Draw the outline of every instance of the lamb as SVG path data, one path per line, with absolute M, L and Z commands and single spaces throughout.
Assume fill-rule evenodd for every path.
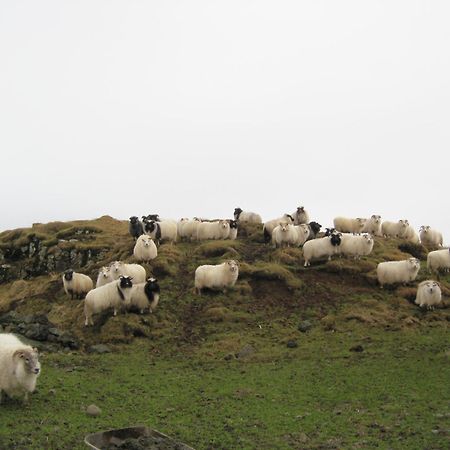
M 309 224 L 303 224 L 299 225 L 295 225 L 294 228 L 297 234 L 296 243 L 297 246 L 301 246 L 307 241 L 310 234 L 310 229 L 308 225 Z
M 225 239 L 229 236 L 230 230 L 230 223 L 226 220 L 220 220 L 216 222 L 202 222 L 198 225 L 197 230 L 197 240 L 218 239 Z
M 239 222 L 261 223 L 262 223 L 262 219 L 260 215 L 256 213 L 252 212 L 243 211 L 241 208 L 235 208 L 234 213 L 234 219 Z
M 263 225 L 264 241 L 267 243 L 271 241 L 272 237 L 272 233 L 275 227 L 277 227 L 280 223 L 281 222 L 294 223 L 294 221 L 293 217 L 289 214 L 284 214 L 282 217 L 268 221 Z
M 366 219 L 365 223 L 361 231 L 361 232 L 370 234 L 373 236 L 382 236 L 381 228 L 382 224 L 381 217 L 380 215 L 373 215 L 368 219 Z
M 423 245 L 438 247 L 443 247 L 443 238 L 442 234 L 438 231 L 433 229 L 429 226 L 421 226 L 420 231 L 419 229 L 420 235 L 420 240 Z
M 355 218 L 357 219 L 342 217 L 336 217 L 333 222 L 334 224 L 334 228 L 340 232 L 357 234 L 361 233 L 366 223 L 366 219 L 362 218 Z
M 310 266 L 311 259 L 317 259 L 325 257 L 328 257 L 328 260 L 331 260 L 331 256 L 339 252 L 339 246 L 341 243 L 341 233 L 334 233 L 329 236 L 321 238 L 314 239 L 306 242 L 303 246 L 304 265 L 305 267 Z
M 147 277 L 146 272 L 144 267 L 138 264 L 130 264 L 124 263 L 120 261 L 116 261 L 111 264 L 110 269 L 111 279 L 116 280 L 121 276 L 127 276 L 132 278 L 135 283 L 144 283 Z
M 172 243 L 177 242 L 177 224 L 173 221 L 166 220 L 168 221 L 157 222 L 155 221 L 148 221 L 144 226 L 145 233 L 147 233 L 154 240 L 159 243 L 161 241 L 168 241 Z
M 133 285 L 131 277 L 125 276 L 121 276 L 118 280 L 107 284 L 98 288 L 91 290 L 86 296 L 84 307 L 85 321 L 85 326 L 93 325 L 92 315 L 101 312 L 110 308 L 113 308 L 115 317 L 120 306 L 123 304 L 129 303 Z
M 234 260 L 229 260 L 221 264 L 215 265 L 203 265 L 198 267 L 195 272 L 195 288 L 200 296 L 202 288 L 218 289 L 222 289 L 225 294 L 225 292 L 227 287 L 232 287 L 236 283 L 239 272 L 238 263 Z
M 292 215 L 292 216 L 294 220 L 294 225 L 307 224 L 309 221 L 309 216 L 307 212 L 304 208 L 303 206 L 298 206 L 296 210 Z
M 441 303 L 442 299 L 441 289 L 439 283 L 433 280 L 427 280 L 420 283 L 418 287 L 415 302 L 421 308 L 425 306 L 428 310 L 433 310 L 435 305 L 439 305 Z
M 37 379 L 41 371 L 41 366 L 38 357 L 38 353 L 37 349 L 23 343 L 13 334 L 10 333 L 0 334 L 0 402 L 1 404 L 3 390 L 9 397 L 22 397 L 24 402 L 28 402 L 28 395 L 35 390 Z
M 238 221 L 236 220 L 229 220 L 230 228 L 228 239 L 232 240 L 236 240 L 237 239 L 238 227 Z
M 144 233 L 143 226 L 141 222 L 139 220 L 137 216 L 133 216 L 129 218 L 129 232 L 130 234 L 135 240 Z
M 96 283 L 97 288 L 102 286 L 114 280 L 110 271 L 110 267 L 105 266 L 100 269 Z
M 412 226 L 410 225 L 409 224 L 406 228 L 405 232 L 404 230 L 403 238 L 410 242 L 414 244 L 419 244 L 420 242 L 419 236 Z
M 137 240 L 133 250 L 133 254 L 138 262 L 149 262 L 157 257 L 157 248 L 153 240 L 147 235 L 145 234 L 140 236 Z
M 131 295 L 129 300 L 126 304 L 127 308 L 135 307 L 139 309 L 140 313 L 143 314 L 145 309 L 149 307 L 149 312 L 152 313 L 156 308 L 158 304 L 160 295 L 160 288 L 156 278 L 148 278 L 146 283 L 134 284 L 131 291 Z
M 367 256 L 372 252 L 374 241 L 370 234 L 355 235 L 349 234 L 342 234 L 341 239 L 342 240 L 339 248 L 342 255 L 350 256 L 354 256 L 355 259 L 358 259 L 362 256 Z
M 408 220 L 404 219 L 397 222 L 385 221 L 382 224 L 382 235 L 385 237 L 392 237 L 401 238 L 405 236 L 409 224 Z
M 437 250 L 429 252 L 427 256 L 427 267 L 430 273 L 436 273 L 437 275 L 440 270 L 450 271 L 450 249 L 443 249 L 441 250 Z
M 297 244 L 298 239 L 298 235 L 297 231 L 292 223 L 281 222 L 278 226 L 273 229 L 272 234 L 272 243 L 275 248 L 278 247 L 288 246 Z
M 62 278 L 64 289 L 67 295 L 70 295 L 73 301 L 74 296 L 79 299 L 83 298 L 93 287 L 93 283 L 92 279 L 88 276 L 83 274 L 74 272 L 73 269 L 69 269 L 64 272 Z
M 387 284 L 404 283 L 414 281 L 420 269 L 420 263 L 418 259 L 414 258 L 408 258 L 410 259 L 399 261 L 380 262 L 377 267 L 377 275 L 378 281 L 381 287 Z

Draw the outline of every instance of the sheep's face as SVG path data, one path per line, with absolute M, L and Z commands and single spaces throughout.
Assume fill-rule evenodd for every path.
M 430 232 L 431 227 L 429 226 L 423 226 L 421 230 L 422 231 L 426 234 Z
M 334 232 L 330 236 L 330 241 L 333 246 L 339 246 L 341 243 L 341 237 L 342 235 L 343 234 Z
M 316 222 L 310 222 L 309 225 L 310 229 L 312 230 L 314 234 L 317 234 L 320 230 L 322 225 Z
M 237 220 L 238 219 L 240 215 L 243 211 L 241 208 L 235 208 L 234 212 L 234 216 Z
M 365 234 L 367 235 L 363 235 L 364 240 L 367 245 L 371 245 L 373 241 L 373 239 L 371 235 L 369 234 Z
M 115 261 L 111 266 L 110 270 L 114 273 L 116 273 L 116 274 L 120 272 L 122 265 L 123 264 L 119 261 Z
M 427 281 L 425 284 L 425 288 L 426 292 L 432 295 L 437 292 L 440 292 L 440 287 L 438 283 L 434 281 Z
M 414 271 L 415 270 L 420 268 L 420 263 L 418 259 L 414 258 L 409 258 L 408 261 L 410 268 L 410 269 Z
M 138 222 L 138 218 L 137 216 L 133 216 L 129 219 L 131 223 L 132 224 L 136 224 Z
M 150 245 L 151 239 L 148 237 L 144 237 L 142 240 L 143 243 L 145 247 L 149 247 Z
M 335 228 L 326 228 L 325 236 L 329 236 L 334 233 L 335 233 L 336 229 L 335 231 Z
M 237 229 L 238 225 L 237 226 L 237 221 L 235 220 L 230 220 L 229 222 L 230 228 L 235 229 Z
M 189 220 L 189 218 L 182 218 L 181 217 L 180 222 L 188 222 Z
M 228 260 L 227 263 L 229 270 L 233 273 L 237 271 L 238 269 L 238 265 L 236 261 L 234 260 Z
M 145 231 L 151 233 L 156 229 L 156 223 L 153 221 L 148 221 L 145 225 Z
M 282 232 L 287 232 L 289 228 L 287 223 L 280 223 L 279 226 L 280 224 L 280 228 Z
M 219 220 L 219 225 L 222 229 L 226 229 L 230 227 L 230 225 L 227 221 L 221 220 L 220 222 Z
M 67 281 L 71 281 L 73 279 L 73 275 L 74 271 L 71 269 L 69 269 L 65 271 L 64 275 L 64 279 Z
M 371 218 L 373 223 L 377 224 L 381 223 L 381 216 L 379 215 L 372 215 Z
M 19 363 L 23 364 L 25 372 L 30 374 L 39 375 L 41 367 L 40 363 L 38 360 L 38 353 L 37 349 L 33 348 L 32 350 L 24 349 L 20 349 L 15 352 L 13 356 Z
M 366 222 L 366 219 L 362 218 L 357 218 L 356 220 L 360 229 L 362 229 L 364 226 Z
M 309 229 L 307 225 L 306 224 L 302 224 L 298 226 L 300 227 L 300 228 L 304 234 L 307 234 L 309 231 Z
M 119 279 L 119 284 L 121 289 L 124 289 L 131 288 L 133 284 L 132 283 L 132 277 L 126 276 L 121 276 Z
M 108 278 L 110 269 L 107 267 L 103 267 L 100 271 L 100 275 L 104 278 Z
M 302 206 L 297 208 L 297 213 L 302 214 L 304 211 L 304 207 Z
M 155 291 L 159 291 L 158 279 L 151 277 L 147 279 L 147 280 L 145 288 L 146 290 Z
M 407 228 L 409 224 L 408 220 L 405 219 L 401 220 L 403 219 L 399 220 L 399 222 L 398 222 L 401 227 L 406 229 Z

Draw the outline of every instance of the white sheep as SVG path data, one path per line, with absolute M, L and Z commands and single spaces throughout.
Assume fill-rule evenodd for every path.
M 412 226 L 410 225 L 408 225 L 405 230 L 403 236 L 403 238 L 410 242 L 414 244 L 419 244 L 420 242 L 419 236 Z
M 341 233 L 333 233 L 329 236 L 310 240 L 304 243 L 303 247 L 304 267 L 310 266 L 310 261 L 313 259 L 318 259 L 326 257 L 331 261 L 331 257 L 339 252 L 339 248 L 341 241 Z
M 437 250 L 429 252 L 427 256 L 427 267 L 430 273 L 437 273 L 441 270 L 448 271 L 450 270 L 450 249 L 443 249 L 441 250 Z
M 373 215 L 368 219 L 366 219 L 364 226 L 361 231 L 363 233 L 368 233 L 372 235 L 373 236 L 382 236 L 382 232 L 381 229 L 382 225 L 381 216 L 379 215 Z
M 418 287 L 415 302 L 421 308 L 425 306 L 428 310 L 434 309 L 434 306 L 440 304 L 442 300 L 442 295 L 440 285 L 436 281 L 432 280 L 427 280 L 420 283 Z
M 196 240 L 197 238 L 197 229 L 199 225 L 201 222 L 201 220 L 195 217 L 193 219 L 183 223 L 182 227 L 181 228 L 181 232 L 180 237 L 184 238 L 188 240 Z
M 370 234 L 355 235 L 349 234 L 342 234 L 341 239 L 341 243 L 339 247 L 339 252 L 343 255 L 348 256 L 352 256 L 356 259 L 358 259 L 362 256 L 367 256 L 372 252 L 374 241 Z
M 238 227 L 238 221 L 234 220 L 229 220 L 230 228 L 228 239 L 232 240 L 236 240 L 237 239 Z
M 37 379 L 41 371 L 41 366 L 38 357 L 38 353 L 37 349 L 22 343 L 15 335 L 8 333 L 0 334 L 0 402 L 1 404 L 3 390 L 9 397 L 22 397 L 24 402 L 27 402 L 29 393 L 31 393 L 35 390 Z
M 298 234 L 296 228 L 291 223 L 281 222 L 278 226 L 273 229 L 272 234 L 272 243 L 274 247 L 281 247 L 285 246 L 296 245 L 298 238 Z
M 367 219 L 361 218 L 355 218 L 337 217 L 333 219 L 334 228 L 338 231 L 345 233 L 350 233 L 357 234 L 361 233 L 365 225 Z
M 409 259 L 398 261 L 380 262 L 377 267 L 377 276 L 380 286 L 382 287 L 386 284 L 403 283 L 407 283 L 415 280 L 420 269 L 420 263 L 418 259 L 414 258 L 409 258 Z
M 244 211 L 240 208 L 235 208 L 234 213 L 234 219 L 239 222 L 261 223 L 262 223 L 262 219 L 260 215 L 256 213 L 252 212 Z
M 71 269 L 69 269 L 64 272 L 62 278 L 64 289 L 67 295 L 70 295 L 73 301 L 74 296 L 80 299 L 84 297 L 93 287 L 93 283 L 92 279 L 88 276 L 84 274 L 75 272 Z
M 125 276 L 121 276 L 118 280 L 109 283 L 103 286 L 91 290 L 86 296 L 84 307 L 85 322 L 85 326 L 93 325 L 92 315 L 106 310 L 113 307 L 115 317 L 120 306 L 123 304 L 129 303 L 133 284 L 131 277 Z
M 295 225 L 294 228 L 297 234 L 296 243 L 297 246 L 301 246 L 307 241 L 309 237 L 311 232 L 310 227 L 306 224 L 303 224 L 299 225 Z
M 112 276 L 110 271 L 110 267 L 104 266 L 99 271 L 99 272 L 96 283 L 96 287 L 100 287 L 114 280 Z
M 157 247 L 149 235 L 143 234 L 137 240 L 133 250 L 133 254 L 138 262 L 149 262 L 157 257 Z
M 200 296 L 202 288 L 221 289 L 225 292 L 226 288 L 234 286 L 237 280 L 239 273 L 238 263 L 234 260 L 229 260 L 221 264 L 215 265 L 203 265 L 196 268 L 195 275 L 195 288 Z
M 229 235 L 230 231 L 230 223 L 226 220 L 220 220 L 215 222 L 202 222 L 198 225 L 197 230 L 197 240 L 218 239 L 227 239 Z
M 442 234 L 438 231 L 433 229 L 432 230 L 430 226 L 421 226 L 420 230 L 420 240 L 423 245 L 439 247 L 443 247 L 443 238 Z
M 149 307 L 149 312 L 152 313 L 156 308 L 158 304 L 160 295 L 160 288 L 155 278 L 148 278 L 146 283 L 133 284 L 129 301 L 125 303 L 128 308 L 133 307 L 137 307 L 142 315 L 145 309 Z
M 146 271 L 144 267 L 138 264 L 132 264 L 124 263 L 121 261 L 116 261 L 111 264 L 110 269 L 110 274 L 112 279 L 117 280 L 121 276 L 127 276 L 133 278 L 135 283 L 144 283 L 147 277 Z
M 409 225 L 408 220 L 404 219 L 397 222 L 385 221 L 382 224 L 382 235 L 385 237 L 391 237 L 400 238 L 404 237 Z
M 292 215 L 294 221 L 294 225 L 306 224 L 309 223 L 309 215 L 307 211 L 305 210 L 303 206 L 299 206 L 296 210 Z
M 172 243 L 177 242 L 177 222 L 170 220 L 166 220 L 158 222 L 152 220 L 145 223 L 144 228 L 145 233 L 149 235 L 153 240 L 157 242 L 164 241 L 168 241 Z
M 264 239 L 266 243 L 270 242 L 272 238 L 272 233 L 275 227 L 276 227 L 282 222 L 290 223 L 294 224 L 294 220 L 293 217 L 289 214 L 284 214 L 282 217 L 265 222 L 263 226 Z

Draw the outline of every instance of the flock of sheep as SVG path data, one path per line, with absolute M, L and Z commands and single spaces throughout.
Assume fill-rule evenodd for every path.
M 163 241 L 174 243 L 178 240 L 200 241 L 211 239 L 236 239 L 240 222 L 261 223 L 265 243 L 272 243 L 273 247 L 294 246 L 302 247 L 305 267 L 309 266 L 312 260 L 331 258 L 335 255 L 346 255 L 357 259 L 371 253 L 374 245 L 373 236 L 403 238 L 412 243 L 422 243 L 428 246 L 443 247 L 442 233 L 423 225 L 417 234 L 405 219 L 395 222 L 381 221 L 380 215 L 372 215 L 369 219 L 336 217 L 333 226 L 320 235 L 321 224 L 310 222 L 308 214 L 304 207 L 298 207 L 295 212 L 263 223 L 260 215 L 235 208 L 233 220 L 181 219 L 177 222 L 170 220 L 161 220 L 158 215 L 143 216 L 141 221 L 136 216 L 130 217 L 129 232 L 136 242 L 132 253 L 138 262 L 149 262 L 157 257 L 159 243 Z M 93 325 L 93 315 L 111 309 L 115 315 L 122 309 L 136 309 L 142 314 L 145 310 L 154 311 L 158 304 L 160 293 L 158 282 L 154 277 L 148 278 L 144 267 L 139 264 L 129 264 L 119 261 L 115 261 L 100 269 L 95 288 L 90 277 L 70 269 L 64 272 L 62 279 L 65 292 L 72 298 L 85 298 L 84 304 L 85 326 Z M 22 396 L 26 402 L 29 393 L 34 391 L 40 371 L 37 350 L 23 343 L 13 334 L 0 334 L 0 401 L 3 390 L 9 396 Z M 239 264 L 234 260 L 229 260 L 216 265 L 201 265 L 195 270 L 194 279 L 195 291 L 200 295 L 203 288 L 224 290 L 235 285 L 239 275 Z M 377 276 L 380 285 L 411 282 L 415 280 L 420 269 L 420 262 L 415 257 L 400 261 L 389 261 L 378 263 Z M 427 279 L 418 285 L 415 303 L 428 309 L 432 309 L 441 302 L 441 291 L 439 282 Z M 427 253 L 427 267 L 431 273 L 450 269 L 450 249 L 443 248 Z

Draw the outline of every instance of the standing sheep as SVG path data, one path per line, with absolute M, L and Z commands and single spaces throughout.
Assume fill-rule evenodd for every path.
M 38 357 L 38 353 L 37 349 L 22 343 L 15 335 L 9 333 L 0 334 L 0 402 L 1 404 L 3 391 L 10 397 L 22 397 L 24 402 L 28 402 L 28 395 L 35 390 L 37 379 L 41 371 L 41 366 Z
M 404 232 L 403 238 L 407 240 L 409 242 L 415 244 L 419 244 L 420 242 L 419 236 L 412 226 L 410 225 L 409 224 L 406 228 L 406 229 Z
M 110 270 L 111 278 L 116 281 L 120 276 L 127 276 L 133 278 L 135 283 L 144 283 L 147 277 L 146 272 L 144 267 L 138 264 L 128 264 L 121 261 L 116 261 L 111 264 Z
M 324 257 L 328 257 L 328 260 L 331 260 L 331 256 L 339 252 L 339 247 L 341 243 L 341 233 L 334 233 L 329 236 L 321 238 L 314 239 L 306 242 L 303 246 L 304 266 L 306 267 L 310 266 L 311 259 L 319 259 Z
M 272 233 L 275 227 L 277 227 L 281 222 L 294 223 L 294 221 L 293 217 L 289 214 L 284 214 L 282 217 L 265 222 L 263 226 L 264 240 L 267 244 L 268 243 L 272 240 Z
M 226 220 L 220 220 L 215 222 L 202 222 L 198 225 L 197 230 L 197 240 L 220 239 L 224 239 L 228 238 L 230 231 L 230 223 Z
M 420 269 L 420 263 L 418 259 L 414 258 L 408 258 L 410 259 L 399 261 L 380 262 L 377 267 L 377 276 L 380 286 L 382 287 L 386 284 L 403 283 L 407 283 L 415 280 Z
M 237 239 L 238 227 L 238 221 L 236 220 L 229 220 L 230 229 L 228 237 L 228 239 L 232 240 L 236 240 Z
M 372 252 L 374 241 L 370 234 L 357 235 L 347 234 L 342 234 L 341 238 L 342 240 L 340 246 L 340 254 L 347 256 L 352 256 L 356 259 L 358 259 L 362 256 L 367 256 Z
M 145 309 L 149 307 L 149 312 L 152 313 L 156 308 L 158 304 L 160 295 L 160 288 L 156 278 L 148 278 L 146 283 L 134 284 L 132 288 L 130 299 L 126 304 L 127 308 L 134 307 L 138 308 L 141 314 L 143 314 Z
M 113 278 L 109 267 L 105 266 L 100 269 L 96 283 L 97 288 L 102 286 L 114 280 Z
M 141 222 L 139 220 L 137 216 L 133 216 L 129 218 L 129 232 L 130 234 L 135 240 L 144 233 L 143 226 Z
M 177 225 L 175 222 L 167 220 L 162 222 L 150 221 L 145 224 L 144 229 L 145 231 L 155 242 L 166 241 L 173 243 L 177 241 Z
M 234 260 L 230 260 L 218 265 L 203 265 L 198 267 L 195 272 L 195 288 L 200 296 L 202 288 L 221 289 L 225 292 L 226 288 L 234 286 L 238 277 L 239 271 L 237 262 Z
M 309 236 L 308 234 L 307 241 L 317 238 L 316 237 L 317 235 L 320 231 L 322 226 L 318 223 L 313 221 L 308 224 L 309 232 Z
M 235 208 L 234 213 L 234 219 L 239 222 L 261 223 L 262 223 L 262 219 L 260 215 L 256 213 L 252 212 L 248 212 L 244 211 L 240 208 Z
M 439 305 L 441 303 L 442 299 L 441 289 L 439 283 L 433 280 L 427 280 L 420 283 L 418 287 L 415 302 L 421 308 L 425 306 L 429 310 L 433 310 L 435 305 Z
M 133 254 L 138 262 L 149 262 L 157 257 L 157 248 L 155 244 L 151 238 L 147 235 L 143 234 L 137 240 L 133 250 Z
M 305 210 L 303 206 L 299 206 L 296 210 L 292 215 L 294 221 L 294 225 L 307 224 L 309 221 L 309 215 L 307 211 Z
M 409 225 L 408 220 L 404 219 L 397 222 L 385 221 L 382 224 L 382 235 L 385 237 L 403 238 L 405 234 Z
M 430 251 L 427 256 L 427 267 L 430 273 L 434 273 L 438 274 L 440 270 L 449 271 L 450 269 L 450 249 L 444 249 L 440 250 Z
M 297 234 L 296 243 L 297 246 L 301 246 L 307 241 L 310 234 L 310 229 L 308 224 L 303 224 L 299 225 L 293 226 Z
M 379 215 L 373 215 L 368 219 L 366 219 L 365 224 L 361 232 L 370 234 L 373 236 L 382 236 L 381 226 L 382 226 L 381 216 Z
M 291 223 L 281 222 L 278 226 L 273 229 L 272 234 L 272 243 L 275 248 L 285 246 L 296 245 L 298 238 L 298 234 L 296 228 Z
M 123 304 L 129 303 L 133 285 L 131 277 L 125 276 L 121 276 L 118 280 L 92 290 L 87 294 L 84 306 L 85 322 L 85 326 L 93 325 L 92 315 L 106 310 L 113 307 L 115 317 L 120 306 Z
M 420 230 L 420 240 L 423 245 L 439 247 L 443 247 L 443 238 L 442 234 L 438 231 L 433 229 L 432 230 L 430 226 L 421 226 Z
M 73 269 L 68 269 L 63 274 L 62 278 L 64 289 L 67 295 L 70 295 L 73 301 L 74 296 L 79 299 L 83 298 L 93 287 L 93 282 L 89 276 L 79 273 L 74 272 Z
M 365 225 L 367 219 L 361 218 L 356 218 L 336 217 L 333 222 L 334 224 L 334 228 L 339 231 L 345 233 L 350 233 L 357 234 L 361 233 Z

